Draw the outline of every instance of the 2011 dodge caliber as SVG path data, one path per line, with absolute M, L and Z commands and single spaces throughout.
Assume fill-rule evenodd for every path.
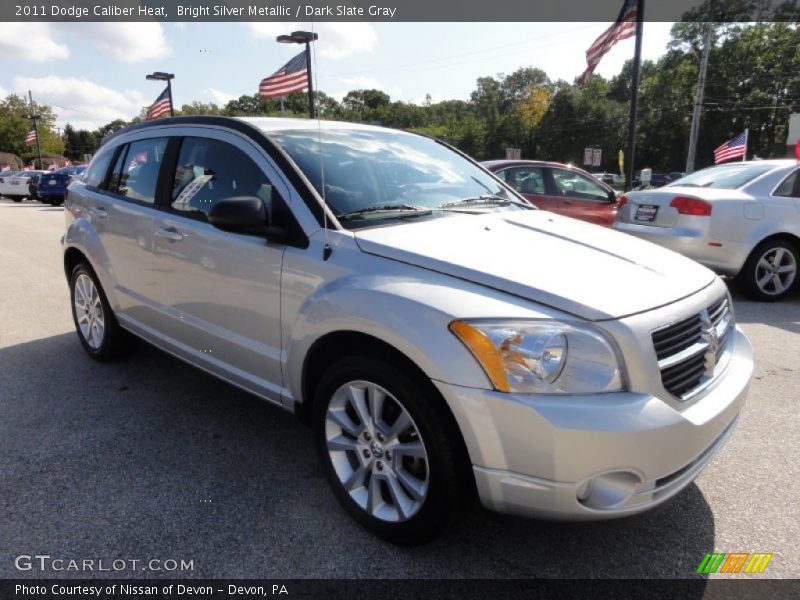
M 475 494 L 489 509 L 534 517 L 574 520 L 604 519 L 634 514 L 664 502 L 688 485 L 728 439 L 744 403 L 753 367 L 752 347 L 736 324 L 726 285 L 708 269 L 675 253 L 629 236 L 534 208 L 478 164 L 439 141 L 409 133 L 345 123 L 260 118 L 180 117 L 133 126 L 104 141 L 83 179 L 69 185 L 63 250 L 74 319 L 81 343 L 90 356 L 103 362 L 130 351 L 139 337 L 213 375 L 291 411 L 310 424 L 322 466 L 339 502 L 363 527 L 397 544 L 423 543 L 460 514 Z

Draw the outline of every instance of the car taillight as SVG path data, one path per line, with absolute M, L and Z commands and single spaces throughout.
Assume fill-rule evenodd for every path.
M 625 204 L 626 205 L 628 201 L 628 197 L 626 195 L 622 195 L 618 200 L 618 208 L 622 208 Z
M 670 202 L 669 206 L 677 209 L 680 214 L 698 216 L 710 216 L 712 212 L 712 205 L 708 202 L 695 198 L 677 196 Z

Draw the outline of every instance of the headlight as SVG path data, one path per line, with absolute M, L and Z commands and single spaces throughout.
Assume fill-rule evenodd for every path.
M 620 391 L 624 389 L 622 369 L 616 352 L 603 333 L 589 326 L 556 321 L 459 321 L 450 323 L 450 330 L 463 342 L 476 358 L 497 390 L 507 392 L 555 394 L 579 394 Z

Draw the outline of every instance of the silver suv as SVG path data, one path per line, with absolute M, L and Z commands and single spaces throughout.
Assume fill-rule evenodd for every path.
M 475 495 L 489 509 L 535 517 L 576 520 L 603 519 L 637 513 L 664 502 L 689 484 L 726 441 L 744 404 L 753 366 L 752 347 L 735 322 L 727 287 L 708 269 L 648 242 L 534 208 L 475 162 L 439 141 L 409 133 L 344 123 L 252 118 L 187 117 L 161 120 L 129 128 L 105 141 L 83 179 L 69 185 L 63 248 L 75 324 L 83 347 L 96 360 L 109 360 L 132 350 L 138 337 L 232 384 L 295 413 L 310 425 L 323 468 L 339 502 L 364 527 L 397 544 L 424 542 L 459 515 Z

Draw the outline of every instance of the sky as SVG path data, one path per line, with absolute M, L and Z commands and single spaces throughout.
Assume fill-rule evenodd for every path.
M 76 128 L 93 129 L 119 118 L 129 120 L 154 101 L 163 88 L 160 82 L 146 81 L 145 74 L 155 71 L 174 72 L 173 90 L 176 107 L 194 100 L 222 104 L 243 94 L 255 94 L 259 81 L 290 59 L 302 47 L 275 43 L 276 35 L 300 29 L 312 30 L 312 23 L 166 23 L 145 22 L 139 23 L 0 23 L 0 97 L 12 92 L 26 95 L 30 89 L 36 101 L 53 106 L 59 128 L 70 122 Z M 585 51 L 608 23 L 360 23 L 316 23 L 315 78 L 319 89 L 339 99 L 352 89 L 377 88 L 390 95 L 392 99 L 422 103 L 428 93 L 434 102 L 447 99 L 468 99 L 478 77 L 508 74 L 521 67 L 542 68 L 551 79 L 573 80 L 585 69 Z M 644 23 L 643 59 L 656 59 L 666 51 L 671 23 Z M 602 60 L 596 72 L 607 77 L 617 74 L 625 61 L 633 56 L 634 39 L 620 41 Z

